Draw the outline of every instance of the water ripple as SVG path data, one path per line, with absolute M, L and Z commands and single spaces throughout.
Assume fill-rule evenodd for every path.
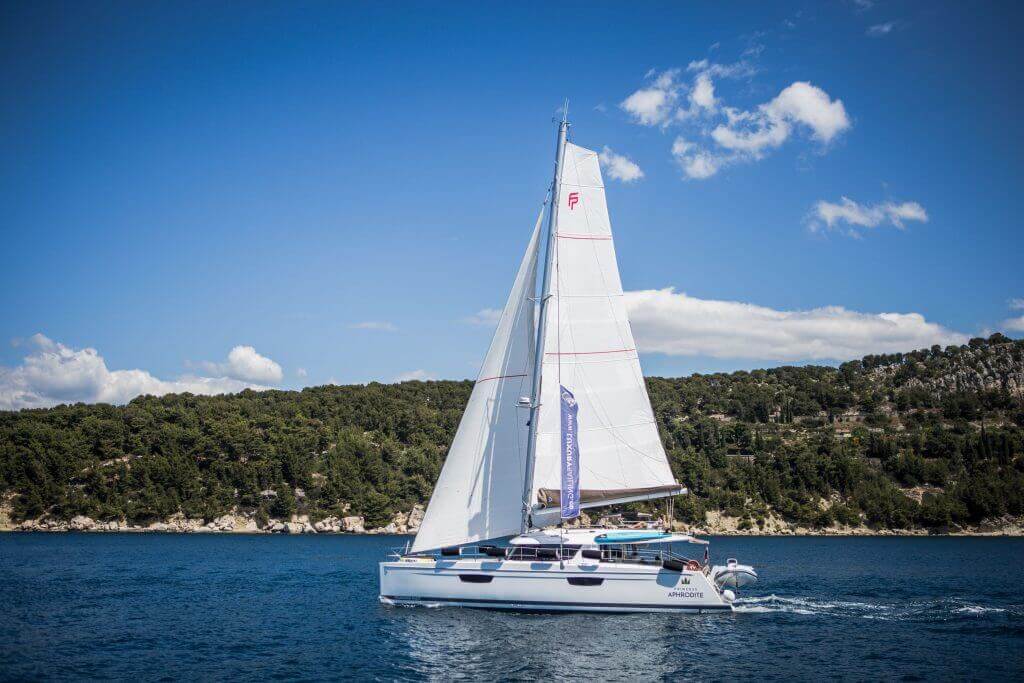
M 396 541 L 387 537 L 283 537 L 0 534 L 0 680 L 92 679 L 373 680 L 525 680 L 575 678 L 602 680 L 812 680 L 1020 678 L 1024 668 L 1024 610 L 1018 589 L 1024 579 L 1024 542 L 1016 539 L 770 538 L 714 539 L 712 551 L 755 563 L 762 578 L 756 590 L 742 594 L 733 614 L 521 614 L 438 607 L 434 609 L 387 607 L 377 601 L 377 563 Z M 1008 570 L 979 583 L 976 576 L 977 556 Z

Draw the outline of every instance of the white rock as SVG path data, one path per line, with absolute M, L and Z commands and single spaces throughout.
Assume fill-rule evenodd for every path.
M 213 521 L 213 525 L 218 529 L 227 531 L 235 529 L 236 521 L 233 515 L 226 514 Z
M 90 517 L 79 515 L 74 517 L 73 517 L 68 526 L 70 530 L 75 530 L 79 531 L 84 530 L 91 530 L 95 527 L 95 523 Z
M 284 524 L 287 533 L 294 534 L 298 534 L 303 532 L 303 524 L 296 522 L 288 522 Z
M 366 533 L 364 518 L 360 516 L 349 516 L 342 519 L 342 527 L 343 531 L 350 533 Z
M 416 504 L 409 514 L 407 523 L 408 531 L 413 532 L 418 530 L 422 522 L 424 514 L 424 510 L 423 506 Z

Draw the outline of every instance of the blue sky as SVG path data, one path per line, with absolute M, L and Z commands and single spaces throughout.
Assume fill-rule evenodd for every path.
M 635 297 L 634 325 L 646 374 L 673 375 L 804 362 L 836 362 L 865 353 L 952 342 L 1000 329 L 1015 337 L 1024 331 L 1021 214 L 1021 49 L 1015 32 L 1023 11 L 1015 6 L 861 2 L 596 4 L 260 3 L 6 3 L 0 10 L 0 192 L 3 263 L 0 282 L 0 406 L 49 405 L 59 400 L 123 400 L 140 391 L 390 381 L 403 376 L 473 378 L 492 331 L 471 317 L 502 305 L 551 174 L 556 110 L 568 96 L 575 142 L 634 163 L 644 176 L 626 182 L 605 176 L 625 290 L 666 292 Z M 665 106 L 649 108 L 654 90 Z M 702 74 L 714 91 L 699 91 Z

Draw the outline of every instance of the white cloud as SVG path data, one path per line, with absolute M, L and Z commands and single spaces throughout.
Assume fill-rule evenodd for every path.
M 753 75 L 756 71 L 748 62 L 743 61 L 732 64 L 713 63 L 706 59 L 691 61 L 686 68 L 687 72 L 694 73 L 693 80 L 688 89 L 687 108 L 677 108 L 673 117 L 676 122 L 683 122 L 710 117 L 718 112 L 720 101 L 716 96 L 713 78 L 738 78 Z
M 1007 330 L 1019 332 L 1024 332 L 1024 315 L 1007 319 L 1002 322 L 1002 327 Z M 1008 301 L 1009 308 L 1013 310 L 1024 310 L 1024 298 L 1013 298 Z
M 855 4 L 860 11 L 865 11 L 870 9 L 875 5 L 875 0 L 853 0 Z
M 813 232 L 823 228 L 836 229 L 843 224 L 864 228 L 874 228 L 887 222 L 902 230 L 905 221 L 913 221 L 928 222 L 928 215 L 923 206 L 916 202 L 895 203 L 891 201 L 872 205 L 862 205 L 844 196 L 838 204 L 822 200 L 818 201 L 814 206 L 809 217 L 808 223 Z M 856 229 L 848 228 L 847 232 L 853 236 L 860 236 Z
M 784 88 L 775 98 L 748 111 L 723 105 L 714 83 L 714 78 L 739 78 L 753 75 L 756 71 L 747 60 L 732 64 L 717 64 L 705 58 L 688 63 L 686 72 L 694 75 L 690 85 L 679 82 L 680 69 L 671 69 L 660 73 L 652 71 L 647 74 L 648 85 L 635 92 L 620 105 L 640 125 L 667 127 L 674 124 L 692 128 L 688 137 L 707 138 L 705 146 L 678 136 L 671 151 L 688 179 L 707 179 L 732 163 L 762 159 L 772 150 L 782 146 L 797 132 L 803 130 L 824 146 L 851 127 L 852 123 L 841 100 L 832 98 L 826 91 L 808 82 L 797 81 Z M 685 104 L 681 104 L 683 92 L 687 94 Z
M 501 309 L 485 308 L 472 315 L 463 319 L 463 322 L 471 324 L 491 327 L 495 326 L 499 323 L 502 313 Z
M 295 372 L 297 376 L 301 378 L 306 378 L 308 375 L 306 368 L 298 367 Z
M 669 289 L 626 292 L 625 299 L 639 351 L 683 356 L 704 355 L 709 357 L 787 361 L 848 360 L 876 353 L 902 352 L 938 344 L 942 345 L 967 343 L 968 336 L 927 321 L 919 313 L 862 313 L 835 306 L 798 311 L 786 311 L 740 302 L 698 299 Z
M 895 27 L 896 23 L 892 21 L 870 26 L 866 31 L 866 35 L 873 37 L 880 37 L 889 34 Z
M 218 377 L 205 377 L 186 375 L 170 381 L 160 380 L 144 370 L 109 370 L 102 356 L 93 347 L 76 350 L 49 339 L 40 333 L 30 338 L 31 351 L 23 360 L 22 364 L 15 367 L 0 367 L 0 409 L 9 410 L 28 408 L 48 407 L 62 403 L 85 402 L 124 403 L 140 395 L 160 395 L 171 393 L 215 394 L 236 392 L 246 388 L 262 390 L 268 387 L 228 376 Z M 269 367 L 264 365 L 261 370 L 266 374 Z M 236 347 L 236 349 L 251 349 L 251 347 Z
M 365 321 L 349 325 L 349 329 L 360 330 L 384 331 L 393 332 L 398 330 L 398 327 L 392 323 L 387 321 Z
M 803 126 L 810 130 L 813 138 L 823 143 L 828 143 L 852 125 L 841 100 L 834 100 L 823 90 L 807 82 L 795 82 L 783 90 L 772 100 L 749 112 L 732 109 L 726 111 L 728 121 L 716 127 L 711 133 L 712 139 L 720 146 L 741 156 L 757 159 L 762 158 L 769 149 L 780 147 L 791 135 L 795 127 Z
M 400 374 L 395 378 L 394 382 L 399 383 L 409 381 L 429 381 L 437 379 L 433 374 L 421 369 L 415 370 Z
M 623 182 L 630 183 L 644 178 L 644 173 L 638 165 L 626 156 L 616 153 L 607 146 L 605 146 L 599 156 L 600 164 L 610 178 Z
M 254 347 L 240 345 L 235 347 L 229 352 L 227 363 L 221 366 L 223 373 L 232 378 L 245 381 L 268 383 L 279 383 L 283 377 L 282 367 L 274 361 L 258 353 Z
M 764 107 L 769 118 L 785 120 L 803 124 L 811 129 L 815 138 L 824 143 L 830 142 L 835 136 L 849 128 L 851 124 L 842 101 L 837 99 L 833 101 L 825 91 L 807 82 L 795 82 L 786 88 L 773 100 Z
M 656 126 L 666 124 L 672 117 L 674 108 L 679 98 L 680 86 L 677 81 L 679 69 L 671 69 L 658 74 L 652 70 L 648 72 L 647 77 L 650 81 L 647 87 L 639 89 L 620 103 L 620 107 L 632 117 L 636 123 L 647 126 Z
M 742 61 L 730 64 L 724 64 L 712 62 L 706 59 L 691 61 L 687 67 L 687 72 L 696 73 L 698 79 L 701 75 L 705 75 L 716 78 L 738 78 L 751 76 L 757 72 L 756 68 L 748 61 Z
M 698 75 L 690 92 L 689 97 L 692 106 L 698 108 L 708 110 L 714 110 L 716 104 L 716 100 L 714 92 L 714 86 L 709 74 L 705 72 Z
M 704 179 L 716 174 L 726 160 L 714 155 L 697 145 L 690 142 L 679 136 L 673 143 L 672 153 L 686 176 L 693 179 Z

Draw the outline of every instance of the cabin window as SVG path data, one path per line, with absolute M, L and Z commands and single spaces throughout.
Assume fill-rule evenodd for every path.
M 573 545 L 568 544 L 561 546 L 553 544 L 543 544 L 541 545 L 527 545 L 513 546 L 508 555 L 508 559 L 513 560 L 544 560 L 548 561 L 561 559 L 565 560 L 573 558 L 581 546 L 577 544 Z M 538 557 L 543 554 L 547 557 Z M 561 557 L 558 556 L 561 549 Z M 542 550 L 545 552 L 537 552 Z

